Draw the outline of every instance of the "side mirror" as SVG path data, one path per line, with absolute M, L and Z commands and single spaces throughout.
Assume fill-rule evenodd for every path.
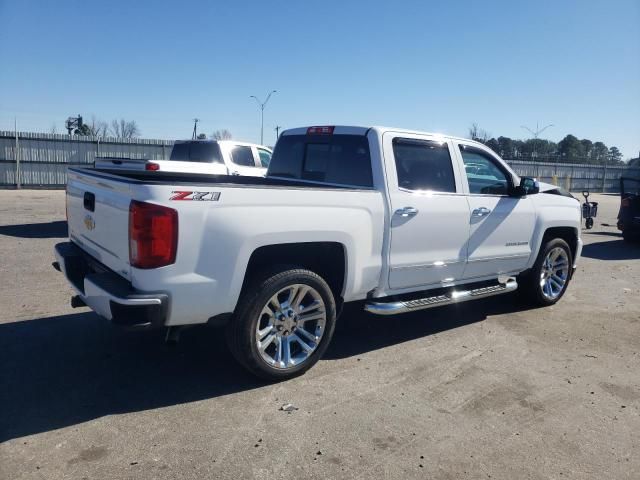
M 513 187 L 511 195 L 513 196 L 520 197 L 539 193 L 539 185 L 538 181 L 534 178 L 530 177 L 521 177 L 520 185 Z

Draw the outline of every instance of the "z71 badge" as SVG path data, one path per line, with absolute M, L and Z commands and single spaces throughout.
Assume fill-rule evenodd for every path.
M 187 191 L 171 191 L 172 195 L 169 200 L 186 201 L 218 201 L 220 197 L 220 192 L 209 192 Z

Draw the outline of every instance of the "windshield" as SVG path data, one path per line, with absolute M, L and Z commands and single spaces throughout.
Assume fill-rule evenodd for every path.
M 204 163 L 223 163 L 218 142 L 202 141 L 188 141 L 186 142 L 176 142 L 171 150 L 170 160 L 175 161 L 203 162 Z

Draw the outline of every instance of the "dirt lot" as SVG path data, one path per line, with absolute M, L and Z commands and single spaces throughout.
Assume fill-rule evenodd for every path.
M 256 381 L 231 360 L 219 331 L 208 327 L 186 330 L 178 347 L 164 346 L 162 333 L 126 332 L 114 328 L 85 309 L 69 308 L 70 287 L 51 267 L 53 245 L 65 238 L 64 191 L 0 191 L 0 479 L 218 478 L 362 478 L 637 479 L 640 472 L 640 246 L 625 245 L 614 226 L 618 197 L 593 195 L 601 206 L 595 229 L 584 233 L 585 247 L 578 272 L 564 299 L 552 308 L 524 310 L 511 295 L 393 318 L 376 318 L 360 314 L 351 318 L 349 328 L 338 333 L 324 360 L 303 377 L 273 386 Z M 300 409 L 289 414 L 278 409 L 289 401 Z

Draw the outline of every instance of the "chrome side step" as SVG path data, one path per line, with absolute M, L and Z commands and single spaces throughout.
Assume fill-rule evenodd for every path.
M 511 292 L 517 289 L 517 283 L 515 278 L 509 277 L 506 281 L 484 287 L 468 290 L 454 290 L 445 294 L 412 300 L 388 302 L 378 302 L 370 301 L 366 303 L 364 309 L 368 312 L 379 315 L 393 315 L 453 304 L 492 296 Z

